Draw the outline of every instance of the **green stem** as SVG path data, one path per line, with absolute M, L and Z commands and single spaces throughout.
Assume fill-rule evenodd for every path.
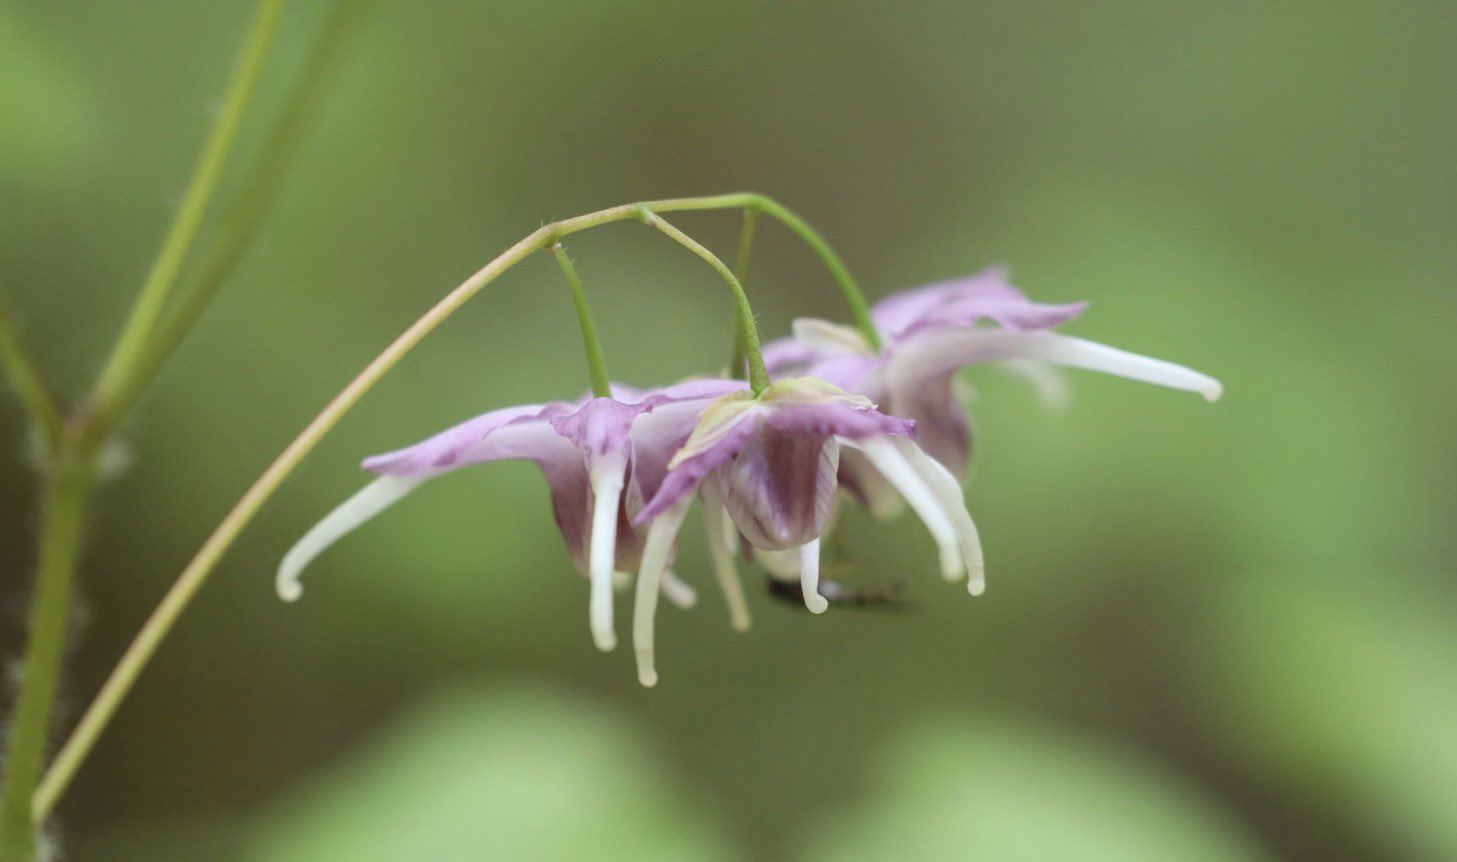
M 794 213 L 770 198 L 760 195 L 752 195 L 753 201 L 748 205 L 781 221 L 815 251 L 836 281 L 858 327 L 872 348 L 878 351 L 881 346 L 881 340 L 871 318 L 868 306 L 863 294 L 846 266 L 826 240 Z
M 614 222 L 643 218 L 643 212 L 701 211 L 758 207 L 768 199 L 750 192 L 725 195 L 661 200 L 621 205 L 546 225 L 526 236 L 448 293 L 366 365 L 284 449 L 232 507 L 177 578 L 119 660 L 37 786 L 32 802 L 32 817 L 38 822 L 47 817 L 157 648 L 239 534 L 297 466 L 385 374 L 428 335 L 469 300 L 520 261 L 571 234 Z M 760 357 L 761 382 L 767 382 Z
M 751 251 L 757 220 L 757 210 L 746 207 L 743 211 L 743 223 L 734 272 L 740 284 L 746 286 Z M 729 375 L 736 379 L 741 379 L 744 373 L 747 354 L 746 334 L 739 316 L 735 314 L 733 326 L 733 341 L 731 357 L 729 365 Z
M 42 768 L 67 634 L 67 625 L 84 511 L 92 480 L 91 464 L 71 443 L 66 443 L 53 459 L 48 476 L 36 588 L 31 610 L 22 677 L 9 738 L 4 781 L 0 793 L 0 862 L 31 862 L 36 856 L 36 822 L 31 819 L 31 800 Z
M 725 279 L 734 297 L 736 315 L 743 333 L 750 387 L 755 395 L 761 393 L 770 383 L 763 359 L 757 327 L 751 307 L 743 287 L 732 271 L 716 255 L 644 206 L 641 217 L 646 224 L 659 230 L 703 259 Z
M 564 247 L 559 242 L 547 247 L 557 260 L 570 286 L 575 309 L 578 319 L 587 360 L 593 394 L 598 397 L 611 398 L 610 379 L 606 369 L 606 364 L 585 293 L 574 266 Z
M 261 0 L 248 38 L 234 72 L 221 111 L 205 145 L 171 227 L 150 270 L 128 320 L 94 388 L 88 413 L 88 440 L 94 444 L 103 439 L 120 412 L 121 400 L 137 390 L 136 376 L 180 270 L 200 228 L 241 125 L 243 113 L 258 84 L 263 61 L 269 49 L 284 5 L 283 0 Z
M 23 408 L 40 431 L 48 453 L 54 450 L 62 435 L 63 412 L 45 382 L 38 365 L 30 354 L 11 322 L 4 307 L 0 305 L 0 367 L 15 390 Z
M 111 398 L 107 418 L 123 416 L 146 384 L 175 351 L 242 258 L 264 220 L 307 135 L 310 122 L 317 114 L 328 83 L 343 56 L 351 34 L 369 5 L 368 0 L 337 0 L 266 138 L 238 182 L 236 198 L 226 206 L 210 240 L 199 250 L 197 264 L 189 269 L 132 374 Z

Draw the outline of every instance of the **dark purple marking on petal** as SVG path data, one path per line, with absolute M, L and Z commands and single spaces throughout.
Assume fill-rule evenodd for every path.
M 709 480 L 717 482 L 725 507 L 743 536 L 754 546 L 771 550 L 782 550 L 797 547 L 820 536 L 828 521 L 835 495 L 839 447 L 831 438 L 781 432 L 762 422 L 734 457 L 721 466 Z

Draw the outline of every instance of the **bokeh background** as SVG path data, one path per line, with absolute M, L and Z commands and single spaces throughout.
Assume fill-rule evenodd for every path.
M 991 589 L 977 600 L 935 578 L 933 548 L 918 523 L 850 517 L 843 532 L 849 581 L 907 583 L 906 607 L 811 617 L 766 595 L 750 571 L 753 631 L 731 633 L 698 535 L 686 533 L 680 569 L 703 588 L 698 609 L 660 612 L 660 687 L 639 689 L 628 650 L 599 655 L 587 636 L 585 583 L 571 572 L 534 467 L 494 465 L 437 481 L 321 558 L 299 606 L 276 601 L 271 573 L 288 543 L 364 480 L 356 461 L 495 406 L 573 396 L 587 385 L 566 291 L 549 259 L 528 261 L 466 309 L 391 374 L 314 454 L 236 546 L 140 682 L 60 809 L 58 834 L 72 860 L 714 859 L 1457 859 L 1457 530 L 1454 324 L 1457 320 L 1457 8 L 1441 2 L 1128 3 L 760 3 L 378 3 L 358 32 L 297 162 L 251 252 L 126 429 L 134 465 L 106 488 L 91 528 L 64 714 L 73 718 L 182 564 L 253 476 L 359 367 L 444 291 L 543 220 L 649 197 L 757 189 L 795 207 L 837 244 L 873 296 L 1004 261 L 1037 299 L 1093 302 L 1072 333 L 1192 365 L 1224 380 L 1222 403 L 1082 373 L 1070 409 L 1049 414 L 1017 380 L 976 370 L 978 451 L 968 497 L 987 546 Z M 0 2 L 0 291 L 64 392 L 80 393 L 103 357 L 171 215 L 251 12 L 247 2 L 54 3 Z M 570 242 L 597 309 L 614 377 L 646 385 L 719 367 L 728 351 L 729 303 L 710 270 L 651 232 L 621 224 Z M 0 536 L 5 656 L 18 655 L 36 518 L 19 410 L 0 399 Z M 806 249 L 766 223 L 749 285 L 768 336 L 799 315 L 844 318 L 834 287 Z M 319 7 L 290 10 L 244 148 L 257 140 L 322 19 Z M 731 255 L 738 219 L 725 212 L 676 220 Z

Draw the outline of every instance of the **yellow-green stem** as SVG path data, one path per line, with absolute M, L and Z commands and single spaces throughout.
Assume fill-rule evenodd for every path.
M 72 590 L 84 513 L 93 478 L 92 464 L 69 440 L 54 455 L 48 467 L 36 588 L 29 618 L 29 628 L 18 693 L 5 756 L 5 776 L 0 791 L 0 862 L 32 862 L 36 854 L 38 821 L 31 820 L 31 801 L 44 761 L 65 646 Z

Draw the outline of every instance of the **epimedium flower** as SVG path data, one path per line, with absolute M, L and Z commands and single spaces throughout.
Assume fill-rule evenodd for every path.
M 732 579 L 732 565 L 721 529 L 729 522 L 750 546 L 772 559 L 787 552 L 794 555 L 805 607 L 817 614 L 827 609 L 828 602 L 818 591 L 820 539 L 828 525 L 838 489 L 837 478 L 842 451 L 858 452 L 919 516 L 938 545 L 942 572 L 950 580 L 966 575 L 973 593 L 980 592 L 984 579 L 980 540 L 955 478 L 914 443 L 914 423 L 880 412 L 869 399 L 848 393 L 824 379 L 807 377 L 776 380 L 761 392 L 735 391 L 722 396 L 703 409 L 690 436 L 669 462 L 657 491 L 633 520 L 648 525 L 634 610 L 634 640 L 640 680 L 645 686 L 656 683 L 653 621 L 657 592 L 655 580 L 664 571 L 666 555 L 684 515 L 695 494 L 703 498 L 711 556 L 722 580 Z
M 647 392 L 613 384 L 611 397 L 584 397 L 576 401 L 518 406 L 492 411 L 452 427 L 410 447 L 367 458 L 362 465 L 380 477 L 340 505 L 304 535 L 284 557 L 276 578 L 277 593 L 286 601 L 296 601 L 302 593 L 300 577 L 305 567 L 329 546 L 430 479 L 465 467 L 503 460 L 529 460 L 539 466 L 548 482 L 554 517 L 575 567 L 590 581 L 589 620 L 594 642 L 603 651 L 615 648 L 612 593 L 614 584 L 626 584 L 642 563 L 653 525 L 651 517 L 638 517 L 645 501 L 657 492 L 670 458 L 693 430 L 699 412 L 715 398 L 744 388 L 742 381 L 694 380 Z M 653 581 L 676 604 L 692 605 L 693 590 L 668 571 Z M 724 586 L 739 625 L 743 601 L 736 584 Z M 666 568 L 672 549 L 656 547 L 655 567 Z
M 1086 302 L 1056 305 L 1037 303 L 1008 283 L 1005 270 L 994 267 L 971 277 L 924 286 L 889 296 L 871 307 L 871 319 L 883 343 L 877 352 L 856 329 L 815 319 L 795 320 L 793 337 L 766 344 L 764 356 L 772 374 L 781 375 L 811 374 L 880 403 L 891 413 L 915 420 L 919 445 L 959 478 L 966 477 L 972 440 L 963 396 L 957 391 L 955 373 L 972 364 L 997 363 L 1026 375 L 1056 400 L 1060 387 L 1057 366 L 1082 368 L 1200 394 L 1210 401 L 1218 400 L 1223 389 L 1217 380 L 1189 368 L 1052 331 L 1079 316 L 1088 307 Z M 848 486 L 875 512 L 888 511 L 883 485 L 856 461 L 842 472 Z

